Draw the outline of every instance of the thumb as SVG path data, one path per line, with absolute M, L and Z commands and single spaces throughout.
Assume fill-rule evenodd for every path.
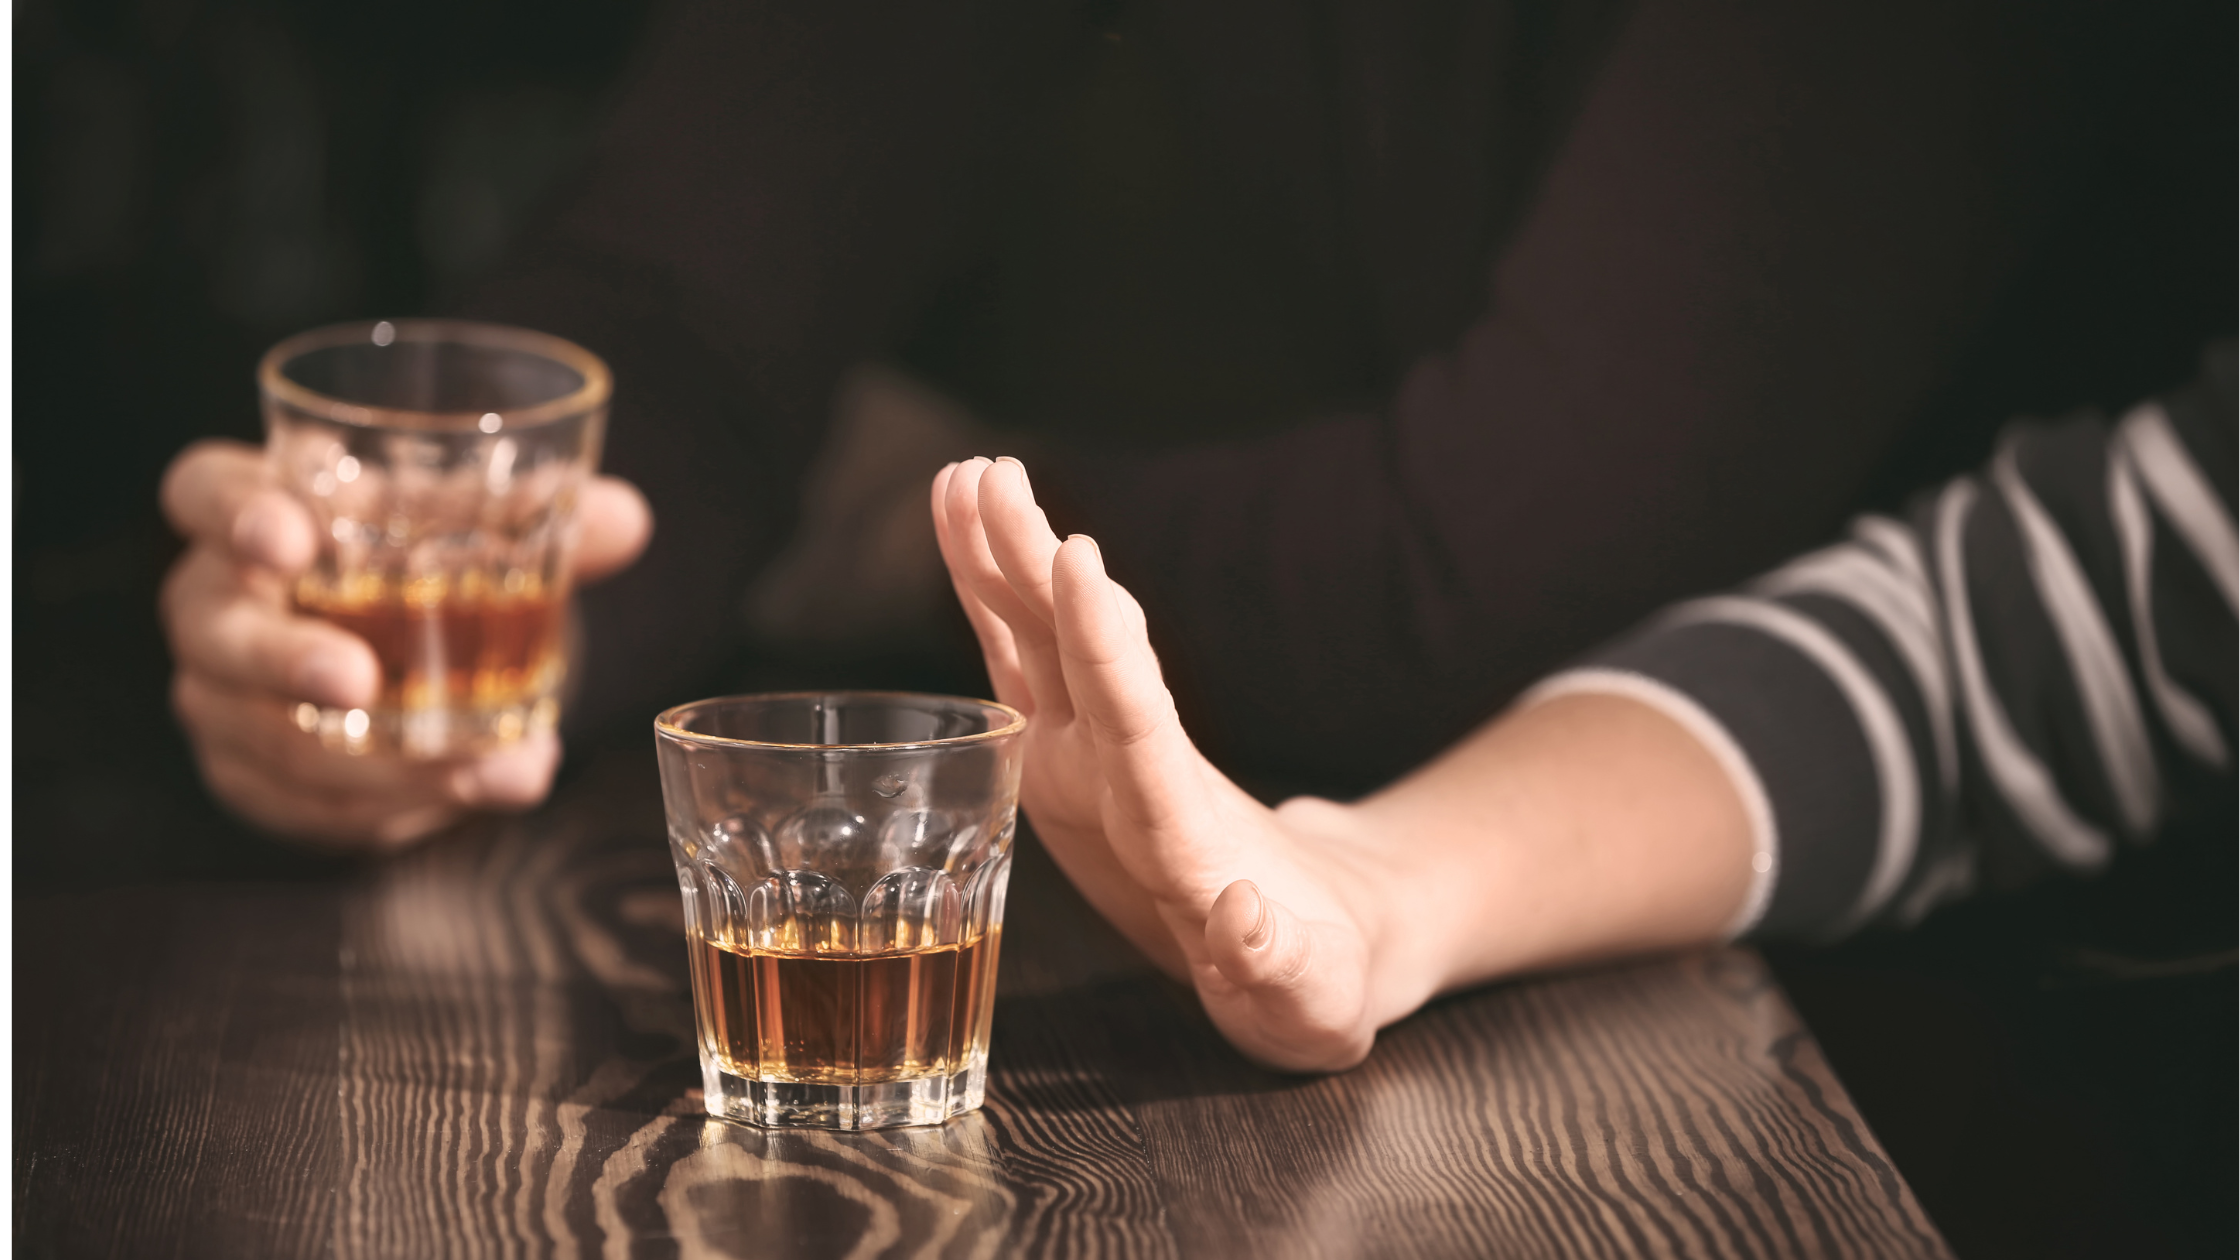
M 1251 880 L 1235 880 L 1222 891 L 1208 914 L 1204 937 L 1207 956 L 1220 979 L 1212 985 L 1201 971 L 1199 988 L 1217 1025 L 1247 1056 L 1284 1071 L 1331 1071 L 1353 1066 L 1368 1054 L 1376 1031 L 1364 1022 L 1364 963 L 1346 949 L 1342 936 L 1303 920 L 1284 905 L 1264 895 Z
M 1230 883 L 1216 899 L 1204 926 L 1208 956 L 1225 979 L 1242 990 L 1296 990 L 1313 967 L 1313 937 L 1287 908 L 1266 897 L 1253 881 L 1239 879 Z

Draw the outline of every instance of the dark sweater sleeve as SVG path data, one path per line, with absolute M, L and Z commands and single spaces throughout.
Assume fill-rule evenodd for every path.
M 2056 872 L 2088 875 L 2107 865 L 2121 842 L 2147 842 L 2186 793 L 2232 790 L 2240 559 L 2235 510 L 2236 415 L 2233 344 L 2213 347 L 2195 384 L 2133 409 L 2114 425 L 2097 416 L 2011 426 L 1988 468 L 1920 497 L 1904 518 L 1862 516 L 1846 541 L 1778 568 L 1743 591 L 1680 604 L 1580 667 L 1553 676 L 1527 699 L 1585 691 L 1629 695 L 1656 706 L 1696 732 L 1733 777 L 1752 818 L 1758 879 L 1735 930 L 1824 940 L 1878 920 L 1907 922 L 1978 885 L 2009 886 Z
M 1174 641 L 1166 656 L 1214 754 L 1236 772 L 1322 792 L 1366 789 L 1433 755 L 1550 667 L 1687 591 L 1714 588 L 1823 538 L 1858 499 L 2030 240 L 2029 209 L 2053 198 L 2011 195 L 2037 178 L 2006 141 L 2034 109 L 2030 84 L 2009 82 L 1957 7 L 1703 5 L 1641 0 L 1610 48 L 1532 204 L 1495 265 L 1485 308 L 1453 344 L 1418 355 L 1388 401 L 1253 442 L 1137 458 L 1098 455 L 1065 474 L 1092 528 Z

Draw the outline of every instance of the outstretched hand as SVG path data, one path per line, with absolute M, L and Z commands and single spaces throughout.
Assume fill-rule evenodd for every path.
M 1264 807 L 1208 762 L 1184 732 L 1147 636 L 1142 608 L 1106 574 L 1098 546 L 1084 535 L 1059 541 L 1036 504 L 1024 466 L 1013 460 L 974 459 L 942 469 L 932 486 L 932 509 L 943 557 L 982 647 L 998 698 L 1030 717 L 1022 803 L 1045 847 L 1092 904 L 1165 969 L 1193 984 L 1215 1024 L 1243 1053 L 1288 1071 L 1351 1067 L 1369 1052 L 1377 1027 L 1427 999 L 1430 986 L 1383 972 L 1397 902 L 1382 889 L 1390 868 L 1349 808 L 1309 797 Z

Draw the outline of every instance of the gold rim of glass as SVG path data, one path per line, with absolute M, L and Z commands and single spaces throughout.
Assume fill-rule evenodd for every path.
M 256 377 L 265 396 L 312 416 L 357 427 L 420 430 L 474 429 L 487 411 L 445 412 L 375 406 L 334 398 L 290 380 L 282 370 L 286 363 L 308 352 L 364 343 L 383 345 L 446 342 L 517 351 L 547 358 L 576 371 L 584 383 L 572 392 L 532 406 L 497 412 L 505 429 L 521 429 L 564 419 L 606 406 L 611 393 L 612 376 L 604 361 L 588 350 L 561 337 L 515 326 L 446 319 L 405 319 L 364 321 L 320 327 L 290 336 L 271 347 L 260 360 Z M 391 341 L 375 341 L 375 332 L 385 324 L 392 332 Z
M 709 697 L 673 706 L 657 715 L 655 721 L 658 734 L 684 742 L 709 746 L 768 750 L 809 751 L 874 750 L 882 752 L 944 747 L 991 741 L 1024 731 L 1028 719 L 1008 705 L 988 699 L 899 691 L 821 691 L 817 690 Z M 691 731 L 674 720 L 682 712 L 703 706 L 825 698 L 842 697 L 858 700 L 926 700 L 974 705 L 1004 713 L 1011 719 L 1004 725 L 987 731 L 938 739 L 884 743 L 794 743 L 748 740 Z

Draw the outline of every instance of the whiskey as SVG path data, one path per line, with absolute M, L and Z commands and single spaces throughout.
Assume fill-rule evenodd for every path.
M 870 954 L 837 954 L 770 950 L 701 939 L 692 941 L 693 982 L 703 1041 L 723 1071 L 746 1080 L 860 1086 L 956 1075 L 984 1059 L 991 1019 L 1000 930 L 998 924 L 970 941 Z
M 1015 832 L 1023 718 L 992 702 L 911 694 L 820 691 L 718 699 L 677 706 L 656 719 L 656 737 L 670 848 L 680 889 L 703 1108 L 712 1116 L 770 1128 L 872 1129 L 938 1124 L 982 1106 L 989 1087 L 990 1035 Z
M 539 578 L 517 570 L 502 577 L 473 571 L 403 578 L 369 572 L 327 581 L 310 576 L 298 584 L 294 599 L 299 610 L 327 620 L 367 640 L 380 663 L 384 682 L 380 704 L 410 709 L 441 705 L 497 707 L 540 695 L 559 660 L 565 603 Z
M 555 695 L 564 668 L 563 637 L 566 597 L 536 574 L 515 570 L 501 574 L 469 569 L 462 573 L 403 576 L 363 572 L 336 577 L 309 574 L 297 584 L 293 601 L 300 611 L 330 622 L 366 640 L 380 664 L 382 683 L 371 729 L 351 738 L 440 752 L 490 741 L 507 742 L 557 717 Z

